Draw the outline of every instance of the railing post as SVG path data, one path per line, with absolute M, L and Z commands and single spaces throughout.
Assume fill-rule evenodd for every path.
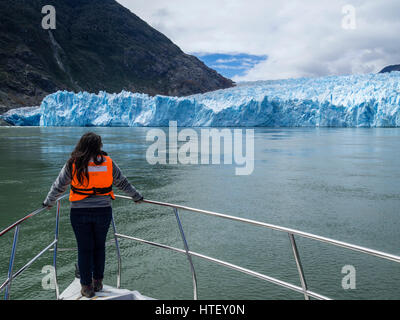
M 112 215 L 112 224 L 114 236 L 117 253 L 118 262 L 118 266 L 117 283 L 117 287 L 119 290 L 121 283 L 121 257 L 119 245 L 118 238 L 116 235 L 116 228 L 113 213 Z
M 300 259 L 295 240 L 293 234 L 289 233 L 288 233 L 296 263 L 297 268 L 298 270 L 302 288 L 304 293 L 305 300 L 309 300 L 309 297 L 307 293 L 307 286 L 303 270 Z
M 194 295 L 194 300 L 197 300 L 197 280 L 195 271 L 191 256 L 189 252 L 189 248 L 186 239 L 183 229 L 182 224 L 181 224 L 177 208 L 173 208 L 176 218 L 180 232 L 183 242 L 187 257 L 190 265 L 192 276 Z
M 57 251 L 58 247 L 59 231 L 59 222 L 60 214 L 61 202 L 59 199 L 57 202 L 56 215 L 56 219 L 55 236 L 54 251 L 53 258 L 54 278 L 56 297 L 57 301 L 59 298 L 60 293 L 59 292 L 59 288 L 57 278 Z
M 19 228 L 21 226 L 17 225 L 14 234 L 13 243 L 12 248 L 9 265 L 8 276 L 8 282 L 7 286 L 5 290 L 4 300 L 8 300 L 9 298 L 11 288 L 11 284 L 13 276 L 13 268 L 16 251 L 16 248 L 18 240 Z

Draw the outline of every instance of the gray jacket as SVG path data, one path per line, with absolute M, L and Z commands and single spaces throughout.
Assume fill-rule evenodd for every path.
M 63 194 L 71 183 L 72 179 L 72 175 L 68 165 L 65 164 L 51 188 L 43 204 L 46 206 L 54 206 L 57 198 Z M 118 166 L 117 166 L 114 161 L 112 162 L 113 168 L 113 185 L 119 189 L 124 192 L 129 196 L 131 196 L 134 201 L 137 201 L 143 198 L 141 194 L 131 185 L 127 179 L 122 173 Z M 108 195 L 104 196 L 95 195 L 97 196 L 90 196 L 82 200 L 78 201 L 71 202 L 71 208 L 105 207 L 111 206 L 112 197 Z

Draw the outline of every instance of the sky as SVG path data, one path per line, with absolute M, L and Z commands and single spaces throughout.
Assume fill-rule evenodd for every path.
M 374 73 L 378 72 L 387 65 L 400 64 L 400 0 L 233 0 L 116 0 L 150 25 L 165 35 L 186 53 L 194 55 L 221 74 L 238 82 L 243 81 L 266 80 L 334 75 Z

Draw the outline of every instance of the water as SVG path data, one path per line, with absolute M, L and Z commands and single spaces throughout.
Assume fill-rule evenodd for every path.
M 131 182 L 149 199 L 175 203 L 219 212 L 289 227 L 399 255 L 399 238 L 400 173 L 398 160 L 400 156 L 400 129 L 277 129 L 255 128 L 255 154 L 254 173 L 248 176 L 235 176 L 234 165 L 149 165 L 144 157 L 149 144 L 145 139 L 148 128 L 89 128 L 103 137 L 104 147 Z M 0 133 L 0 230 L 39 206 L 78 139 L 88 128 L 1 128 Z M 181 212 L 181 218 L 191 250 L 224 260 L 297 285 L 300 283 L 287 235 L 279 232 L 188 212 Z M 309 289 L 335 299 L 399 299 L 400 271 L 398 264 L 306 239 L 296 238 Z M 190 270 L 185 255 L 126 240 L 121 240 L 122 264 L 122 286 L 159 299 L 191 299 L 193 294 Z M 303 299 L 302 295 L 235 271 L 194 258 L 198 281 L 199 299 Z M 116 200 L 113 207 L 118 232 L 182 248 L 182 243 L 172 210 L 144 204 L 136 205 L 128 200 Z M 22 225 L 17 251 L 15 271 L 53 240 L 55 210 L 38 215 Z M 52 264 L 52 252 L 47 252 L 12 283 L 12 299 L 54 299 L 54 291 L 42 288 L 42 267 Z M 76 251 L 63 251 L 58 254 L 58 272 L 60 289 L 64 290 L 73 278 Z M 60 248 L 72 248 L 76 246 L 69 220 L 68 203 L 64 201 L 60 229 Z M 115 286 L 117 266 L 115 249 L 109 232 L 105 282 Z M 9 233 L 0 239 L 0 274 L 5 281 L 13 234 Z M 350 264 L 356 268 L 356 290 L 343 290 L 342 285 L 342 267 Z

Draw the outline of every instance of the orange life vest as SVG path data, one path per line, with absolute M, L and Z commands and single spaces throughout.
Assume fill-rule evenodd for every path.
M 99 165 L 96 165 L 92 160 L 88 164 L 88 169 L 89 181 L 84 177 L 83 184 L 79 184 L 76 174 L 75 164 L 72 165 L 72 178 L 70 194 L 69 199 L 71 201 L 79 201 L 88 197 L 88 196 L 99 195 L 104 196 L 109 194 L 114 201 L 115 197 L 112 188 L 113 178 L 112 159 L 108 156 L 103 156 L 105 161 Z

